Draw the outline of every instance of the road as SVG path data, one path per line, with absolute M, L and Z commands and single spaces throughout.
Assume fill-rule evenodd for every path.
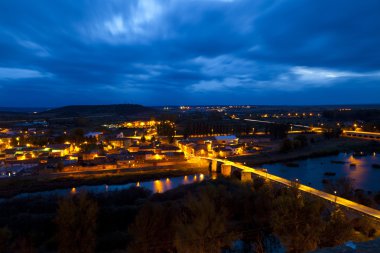
M 302 184 L 299 184 L 299 190 L 313 195 L 340 205 L 357 211 L 364 214 L 377 219 L 380 219 L 380 211 L 360 204 L 346 199 L 335 195 L 324 192 Z M 218 159 L 214 158 L 202 157 L 202 159 L 215 160 L 222 163 L 227 164 L 240 169 L 245 172 L 250 172 L 257 175 L 275 182 L 280 183 L 287 186 L 293 186 L 294 182 L 274 175 L 261 170 L 259 170 L 237 163 L 224 159 Z
M 276 122 L 272 121 L 257 120 L 251 119 L 244 119 L 245 121 L 254 122 L 262 123 L 271 124 L 277 124 Z M 294 124 L 290 124 L 291 126 L 303 128 L 313 129 L 313 127 L 305 125 Z

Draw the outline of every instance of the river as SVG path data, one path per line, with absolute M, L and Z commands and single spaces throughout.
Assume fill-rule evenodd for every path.
M 123 190 L 136 186 L 137 187 L 142 187 L 150 190 L 154 193 L 162 193 L 169 190 L 173 189 L 181 185 L 192 184 L 190 183 L 200 182 L 209 177 L 203 174 L 194 174 L 185 176 L 166 178 L 161 178 L 156 180 L 137 182 L 123 184 L 111 185 L 104 184 L 100 185 L 84 185 L 72 188 L 58 189 L 46 191 L 27 193 L 22 193 L 12 197 L 12 199 L 21 198 L 25 198 L 43 196 L 66 196 L 70 194 L 76 194 L 82 192 L 98 193 L 111 192 Z
M 302 183 L 318 189 L 323 190 L 322 179 L 332 180 L 344 177 L 350 177 L 353 181 L 354 189 L 361 189 L 375 192 L 380 191 L 380 169 L 376 169 L 371 166 L 374 164 L 380 164 L 380 155 L 374 153 L 369 155 L 357 157 L 350 153 L 341 153 L 337 155 L 325 157 L 315 158 L 293 161 L 299 167 L 290 167 L 283 163 L 265 164 L 262 167 L 267 169 L 269 173 L 291 180 L 295 180 L 297 179 Z M 325 175 L 326 172 L 336 174 L 331 176 Z

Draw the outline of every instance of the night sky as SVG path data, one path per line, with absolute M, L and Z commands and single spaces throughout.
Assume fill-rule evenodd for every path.
M 0 0 L 0 106 L 58 106 L 72 104 L 92 104 L 137 103 L 147 105 L 278 104 L 341 104 L 380 103 L 380 0 L 374 0 L 152 0 Z

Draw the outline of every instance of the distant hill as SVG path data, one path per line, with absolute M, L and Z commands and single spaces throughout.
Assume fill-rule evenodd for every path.
M 10 113 L 14 112 L 21 113 L 29 113 L 45 111 L 49 108 L 43 108 L 39 107 L 33 108 L 35 107 L 0 107 L 0 112 L 5 112 Z
M 52 109 L 38 113 L 39 116 L 69 117 L 91 116 L 98 115 L 112 115 L 116 116 L 121 115 L 125 116 L 144 113 L 150 113 L 156 111 L 152 108 L 140 105 L 134 104 L 116 104 L 114 105 L 78 105 L 66 106 L 58 108 Z

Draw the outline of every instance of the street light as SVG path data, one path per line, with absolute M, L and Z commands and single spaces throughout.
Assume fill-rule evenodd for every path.
M 335 205 L 337 201 L 337 191 L 334 191 L 335 199 Z

